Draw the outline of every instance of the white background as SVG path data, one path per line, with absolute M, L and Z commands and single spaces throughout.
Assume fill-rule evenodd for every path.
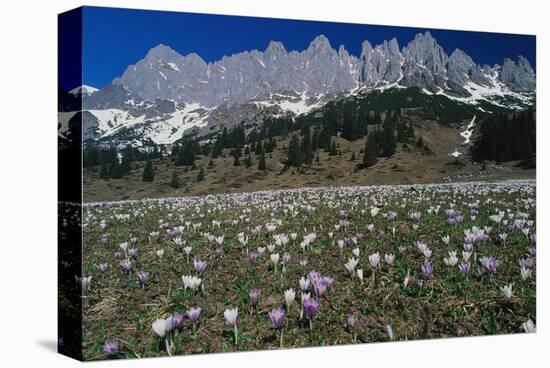
M 0 367 L 72 367 L 80 363 L 55 353 L 56 331 L 56 102 L 56 51 L 57 13 L 82 5 L 80 1 L 60 0 L 49 1 L 7 0 L 2 2 L 0 14 L 0 163 Z M 549 362 L 549 295 L 550 277 L 546 267 L 548 259 L 546 250 L 550 221 L 548 197 L 544 190 L 547 183 L 549 160 L 547 117 L 548 113 L 548 73 L 545 69 L 550 67 L 548 47 L 549 29 L 548 10 L 544 8 L 544 1 L 485 1 L 481 0 L 397 1 L 336 0 L 331 2 L 288 0 L 177 1 L 159 0 L 105 1 L 85 1 L 86 5 L 97 5 L 317 20 L 532 34 L 537 34 L 538 194 L 538 260 L 537 334 L 453 339 L 400 343 L 391 343 L 267 352 L 243 353 L 95 363 L 87 366 L 148 367 L 202 366 L 207 367 L 280 367 L 301 365 L 326 366 L 377 366 L 468 367 L 482 366 L 509 367 L 537 367 Z

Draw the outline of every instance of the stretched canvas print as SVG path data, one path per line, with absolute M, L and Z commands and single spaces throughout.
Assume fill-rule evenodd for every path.
M 59 161 L 59 352 L 81 360 L 136 358 L 533 332 L 536 328 L 536 117 L 535 36 L 139 10 L 83 7 L 59 15 L 58 157 Z

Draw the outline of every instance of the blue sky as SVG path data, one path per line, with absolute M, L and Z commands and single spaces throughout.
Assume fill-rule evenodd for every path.
M 351 54 L 359 55 L 363 40 L 368 40 L 374 45 L 396 36 L 401 48 L 412 40 L 417 33 L 429 30 L 449 55 L 456 48 L 464 49 L 478 64 L 490 64 L 501 63 L 505 57 L 515 58 L 522 54 L 535 66 L 535 36 L 400 27 L 290 20 L 153 11 L 87 7 L 83 11 L 83 83 L 97 87 L 102 87 L 124 72 L 125 68 L 143 58 L 149 49 L 161 43 L 168 45 L 183 55 L 193 52 L 198 53 L 206 62 L 219 60 L 222 56 L 253 49 L 264 50 L 270 40 L 282 41 L 288 50 L 304 50 L 316 35 L 325 34 L 335 49 L 342 43 Z M 62 83 L 68 88 L 72 82 L 67 80 Z

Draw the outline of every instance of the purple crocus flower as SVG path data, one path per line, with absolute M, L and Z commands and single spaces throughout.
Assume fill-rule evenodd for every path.
M 469 274 L 471 269 L 470 263 L 464 261 L 458 265 L 460 271 L 465 275 Z
M 320 302 L 318 300 L 311 298 L 303 300 L 303 307 L 306 314 L 310 319 L 314 317 L 314 316 L 318 311 L 320 306 Z
M 334 278 L 327 276 L 323 276 L 322 279 L 323 284 L 325 285 L 327 289 L 331 287 L 332 286 L 334 282 Z
M 108 269 L 108 264 L 106 263 L 102 263 L 97 265 L 96 266 L 96 267 L 99 271 L 103 273 L 104 272 Z
M 132 257 L 137 255 L 137 249 L 135 248 L 131 248 L 129 249 L 128 250 L 128 256 Z
M 528 253 L 532 256 L 536 256 L 536 247 L 529 247 L 528 249 Z
M 107 234 L 102 234 L 100 238 L 100 240 L 102 243 L 106 243 L 109 239 L 109 235 Z
M 427 279 L 430 278 L 433 272 L 433 267 L 431 263 L 428 259 L 425 259 L 424 263 L 421 266 L 421 268 L 422 276 Z
M 138 271 L 137 273 L 137 277 L 139 281 L 142 288 L 144 287 L 146 282 L 147 282 L 149 276 L 149 272 L 143 271 Z
M 132 266 L 132 262 L 129 260 L 127 259 L 120 262 L 120 266 L 126 271 L 129 272 L 131 270 Z
M 480 259 L 482 265 L 485 270 L 490 273 L 494 273 L 500 265 L 500 261 L 490 256 L 491 257 L 484 257 Z
M 103 352 L 108 355 L 114 355 L 118 353 L 119 349 L 119 344 L 117 340 L 111 339 L 106 339 L 103 346 Z
M 348 325 L 352 330 L 355 329 L 356 325 L 358 321 L 358 318 L 353 314 L 349 314 L 347 318 L 347 323 Z
M 123 257 L 122 253 L 118 251 L 117 252 L 113 252 L 115 253 L 113 254 L 115 258 L 119 259 Z
M 186 313 L 186 315 L 191 321 L 194 325 L 197 322 L 200 316 L 201 310 L 201 308 L 190 308 Z
M 535 260 L 533 258 L 529 257 L 525 258 L 523 258 L 518 261 L 520 268 L 533 268 L 535 264 Z
M 258 303 L 261 292 L 259 289 L 250 289 L 248 293 L 249 298 L 252 305 L 257 305 Z
M 316 296 L 320 298 L 321 297 L 324 295 L 327 289 L 327 287 L 325 283 L 324 283 L 322 279 L 316 279 L 313 283 L 313 289 Z
M 198 274 L 200 274 L 204 272 L 206 268 L 208 262 L 199 260 L 194 260 L 193 262 L 195 270 Z
M 182 322 L 185 315 L 186 314 L 182 313 L 176 312 L 166 318 L 167 330 L 172 330 L 180 326 Z
M 253 262 L 255 262 L 257 260 L 258 256 L 258 252 L 254 250 L 249 252 L 249 259 Z
M 269 318 L 274 325 L 277 329 L 281 329 L 282 328 L 285 321 L 285 311 L 283 307 L 281 306 L 282 307 L 272 309 L 272 311 L 268 313 Z
M 215 247 L 215 252 L 216 256 L 221 256 L 219 255 L 223 254 L 223 248 L 219 247 L 217 247 L 216 249 Z

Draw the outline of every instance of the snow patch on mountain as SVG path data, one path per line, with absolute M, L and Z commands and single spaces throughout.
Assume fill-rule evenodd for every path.
M 460 132 L 460 136 L 464 138 L 464 141 L 462 142 L 461 147 L 456 148 L 453 152 L 448 155 L 455 157 L 456 158 L 457 158 L 463 155 L 462 148 L 468 146 L 471 144 L 471 139 L 475 126 L 476 116 L 474 115 L 472 119 L 468 125 Z
M 81 86 L 74 88 L 68 92 L 76 96 L 83 95 L 89 96 L 90 95 L 100 90 L 96 88 L 88 85 L 81 85 Z

